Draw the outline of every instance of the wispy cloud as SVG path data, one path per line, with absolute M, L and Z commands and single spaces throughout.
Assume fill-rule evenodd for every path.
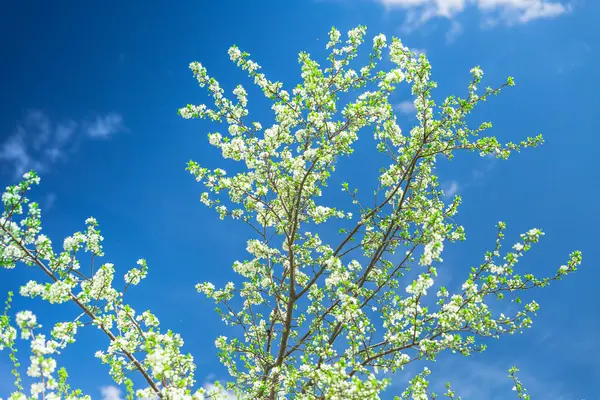
M 433 371 L 429 378 L 431 391 L 439 393 L 445 392 L 445 383 L 450 382 L 453 391 L 464 400 L 489 399 L 497 400 L 511 398 L 513 382 L 509 377 L 508 369 L 515 363 L 507 360 L 485 361 L 481 359 L 483 354 L 475 354 L 469 357 L 446 353 L 438 357 L 436 363 L 429 363 L 409 364 L 404 370 L 385 376 L 391 379 L 391 384 L 386 392 L 390 394 L 397 394 L 408 386 L 409 381 L 426 366 Z M 578 399 L 569 394 L 561 383 L 543 378 L 538 373 L 534 374 L 530 373 L 531 368 L 516 360 L 516 365 L 521 369 L 518 375 L 532 397 L 548 400 L 574 400 Z
M 49 192 L 44 196 L 43 201 L 43 208 L 45 212 L 46 212 L 52 208 L 56 202 L 57 196 L 55 193 Z
M 100 389 L 102 397 L 102 400 L 123 400 L 121 397 L 121 390 L 118 388 L 114 386 L 105 386 Z
M 509 362 L 486 362 L 460 356 L 451 355 L 453 357 L 445 357 L 437 362 L 438 376 L 442 376 L 452 384 L 452 389 L 465 400 L 476 399 L 502 399 L 511 396 L 513 383 L 508 376 L 508 369 L 515 363 Z M 519 376 L 532 398 L 541 398 L 551 400 L 563 400 L 572 399 L 560 383 L 548 381 L 539 375 L 537 377 L 529 372 L 530 368 L 523 365 L 517 360 L 516 364 L 520 367 Z M 438 381 L 436 386 L 443 387 L 443 383 Z M 437 373 L 435 370 L 432 376 Z
M 238 399 L 233 392 L 226 390 L 219 390 L 217 386 L 215 384 L 211 383 L 206 383 L 202 386 L 209 392 L 217 391 L 220 395 L 218 398 L 222 400 L 238 400 Z
M 18 122 L 13 132 L 0 146 L 0 164 L 7 164 L 13 169 L 15 178 L 32 169 L 38 172 L 45 172 L 58 162 L 67 160 L 69 155 L 74 151 L 77 142 L 83 139 L 105 139 L 125 129 L 122 116 L 114 112 L 103 116 L 98 116 L 90 121 L 82 121 L 66 120 L 58 122 L 52 122 L 48 115 L 39 110 L 29 110 L 22 120 Z
M 445 35 L 446 41 L 447 43 L 451 43 L 455 42 L 458 37 L 462 34 L 463 30 L 463 28 L 461 24 L 457 21 L 453 21 L 450 28 L 446 33 Z
M 453 196 L 459 191 L 460 187 L 458 183 L 458 182 L 453 180 L 449 182 L 443 186 L 444 194 L 447 197 L 451 197 Z
M 211 399 L 214 398 L 221 400 L 238 400 L 238 397 L 234 393 L 230 391 L 225 389 L 221 389 L 215 384 L 211 382 L 205 382 L 203 385 L 203 389 L 207 390 L 205 394 L 209 394 Z M 103 400 L 121 400 L 120 397 L 105 397 Z M 153 396 L 153 397 L 141 399 L 139 400 L 159 400 L 158 396 Z M 116 396 L 120 395 L 120 389 L 113 387 L 106 387 L 109 388 L 115 389 L 119 392 L 116 392 Z M 214 374 L 210 374 L 208 378 L 210 379 L 214 378 Z
M 85 123 L 85 131 L 88 136 L 92 138 L 99 138 L 106 139 L 121 131 L 125 130 L 123 123 L 123 119 L 121 115 L 116 113 L 110 113 L 104 116 L 97 116 L 94 121 Z
M 482 166 L 480 166 L 472 170 L 472 174 L 473 184 L 478 181 L 480 181 L 485 177 L 487 173 L 494 169 L 498 161 L 494 154 L 488 154 L 484 157 L 485 161 Z
M 409 100 L 406 100 L 401 102 L 394 105 L 393 109 L 403 114 L 409 115 L 414 113 L 415 111 L 416 113 L 416 107 L 414 106 L 414 102 Z
M 409 30 L 415 29 L 434 18 L 444 18 L 452 21 L 469 7 L 475 8 L 485 17 L 487 26 L 493 25 L 492 21 L 501 21 L 507 25 L 522 24 L 538 19 L 547 18 L 554 18 L 572 11 L 572 6 L 567 2 L 555 0 L 374 0 L 382 5 L 389 11 L 399 9 L 407 12 L 405 27 Z M 460 25 L 453 25 L 451 29 L 454 37 L 460 32 Z

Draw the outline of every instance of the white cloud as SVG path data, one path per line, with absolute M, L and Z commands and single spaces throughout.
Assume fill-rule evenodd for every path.
M 459 191 L 460 187 L 457 181 L 451 181 L 445 185 L 444 186 L 443 191 L 444 189 L 444 195 L 447 197 L 451 197 L 453 196 Z
M 416 107 L 414 106 L 414 102 L 409 100 L 406 100 L 394 105 L 393 108 L 394 110 L 398 111 L 403 114 L 411 114 L 415 112 L 416 112 Z
M 210 395 L 210 399 L 229 400 L 239 400 L 233 392 L 224 389 L 220 389 L 218 386 L 213 383 L 209 382 L 204 382 L 203 387 L 206 391 L 205 395 Z M 106 397 L 102 400 L 122 400 L 118 397 Z M 138 399 L 141 400 L 160 400 L 156 395 L 150 398 Z M 210 373 L 209 378 L 215 377 L 214 375 Z M 117 390 L 119 389 L 112 387 Z M 117 395 L 121 392 L 119 391 Z M 209 397 L 206 397 L 207 400 Z
M 528 22 L 535 19 L 544 18 L 553 18 L 570 11 L 572 6 L 556 2 L 538 2 L 531 3 L 531 6 L 521 8 L 521 11 L 519 17 L 519 22 L 524 23 Z
M 44 205 L 43 206 L 44 211 L 46 211 L 46 212 L 52 208 L 56 202 L 57 196 L 55 193 L 50 192 L 45 195 L 45 196 L 43 200 Z
M 19 121 L 13 133 L 6 139 L 4 143 L 0 143 L 0 165 L 7 164 L 13 169 L 15 178 L 19 178 L 24 173 L 32 169 L 38 172 L 45 172 L 60 160 L 66 160 L 69 154 L 73 152 L 77 141 L 83 136 L 87 136 L 93 139 L 98 138 L 104 138 L 125 129 L 122 118 L 119 114 L 111 113 L 104 116 L 98 116 L 92 123 L 83 123 L 70 120 L 53 123 L 44 112 L 37 110 L 29 110 L 21 122 Z
M 457 38 L 463 32 L 463 28 L 461 24 L 457 21 L 453 21 L 450 28 L 446 33 L 445 37 L 447 43 L 453 43 Z
M 224 400 L 238 400 L 238 399 L 233 392 L 226 390 L 221 390 L 220 392 L 219 390 L 220 397 L 218 397 L 219 399 Z M 205 383 L 203 386 L 206 390 L 210 392 L 214 391 L 218 391 L 218 387 L 215 384 L 211 383 Z
M 29 169 L 34 169 L 38 170 L 41 169 L 41 165 L 30 157 L 27 151 L 23 133 L 22 132 L 18 132 L 10 137 L 4 143 L 0 149 L 0 161 L 12 164 L 15 170 L 15 175 L 19 176 L 26 172 Z
M 496 165 L 498 161 L 494 154 L 488 154 L 484 156 L 485 163 L 481 166 L 476 168 L 472 171 L 472 175 L 473 181 L 479 181 L 483 179 L 487 173 L 491 171 Z
M 102 398 L 104 400 L 122 400 L 121 395 L 120 397 L 121 390 L 118 388 L 114 386 L 106 386 L 99 389 L 101 390 Z
M 458 15 L 465 11 L 468 7 L 474 7 L 487 17 L 490 23 L 489 16 L 494 14 L 507 24 L 523 23 L 542 18 L 553 18 L 571 11 L 571 5 L 561 0 L 376 0 L 388 10 L 401 9 L 408 12 L 407 21 L 410 30 L 415 29 L 429 20 L 437 17 L 452 20 Z
M 565 390 L 562 384 L 556 381 L 547 380 L 538 368 L 535 375 L 527 372 L 533 368 L 520 360 L 487 362 L 477 360 L 473 357 L 451 356 L 447 355 L 436 362 L 437 371 L 432 372 L 432 381 L 435 381 L 432 390 L 442 391 L 444 381 L 449 380 L 456 394 L 466 400 L 473 399 L 491 399 L 506 398 L 511 396 L 513 383 L 509 377 L 508 370 L 515 363 L 521 370 L 517 375 L 527 389 L 532 398 L 541 398 L 551 400 L 559 400 L 574 399 Z M 443 379 L 435 379 L 436 376 Z
M 93 122 L 85 124 L 85 130 L 87 135 L 93 138 L 102 138 L 104 139 L 124 130 L 123 119 L 121 115 L 116 113 L 110 113 L 104 116 L 97 116 Z

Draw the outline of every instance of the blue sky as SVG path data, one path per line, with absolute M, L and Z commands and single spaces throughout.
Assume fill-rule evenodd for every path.
M 283 1 L 79 2 L 67 0 L 56 3 L 37 1 L 7 3 L 0 14 L 3 66 L 0 117 L 0 184 L 14 184 L 16 174 L 32 168 L 39 170 L 43 183 L 30 195 L 41 204 L 45 231 L 56 243 L 84 226 L 85 217 L 96 216 L 105 239 L 105 262 L 112 262 L 124 273 L 139 258 L 147 258 L 151 274 L 140 287 L 128 294 L 130 303 L 140 312 L 149 308 L 161 319 L 162 326 L 181 333 L 197 362 L 198 384 L 228 377 L 218 362 L 213 344 L 215 336 L 229 333 L 208 301 L 192 288 L 199 281 L 211 281 L 218 286 L 237 278 L 230 268 L 234 260 L 246 258 L 245 241 L 252 232 L 238 223 L 223 221 L 198 201 L 201 188 L 184 169 L 189 158 L 215 168 L 223 165 L 218 152 L 207 144 L 206 134 L 217 128 L 204 121 L 186 121 L 177 116 L 179 106 L 208 102 L 205 90 L 198 88 L 187 65 L 193 60 L 201 61 L 229 92 L 237 83 L 250 84 L 228 59 L 227 50 L 232 43 L 251 53 L 268 77 L 291 86 L 299 81 L 298 51 L 324 56 L 327 33 L 333 25 L 344 32 L 360 24 L 367 25 L 369 38 L 378 33 L 401 37 L 408 46 L 426 52 L 433 66 L 433 78 L 440 84 L 433 98 L 465 94 L 471 66 L 482 65 L 485 85 L 496 86 L 512 74 L 518 84 L 479 107 L 472 120 L 492 120 L 492 134 L 504 142 L 543 133 L 547 142 L 540 148 L 527 150 L 504 163 L 461 153 L 453 163 L 440 163 L 439 174 L 444 188 L 464 196 L 458 219 L 467 229 L 467 243 L 445 247 L 443 273 L 451 286 L 461 284 L 470 266 L 478 264 L 495 239 L 495 225 L 500 219 L 508 222 L 507 244 L 516 242 L 518 234 L 537 226 L 546 232 L 539 245 L 522 260 L 521 268 L 543 275 L 554 272 L 575 248 L 583 251 L 584 261 L 578 273 L 532 295 L 542 307 L 532 329 L 523 335 L 493 341 L 486 353 L 468 358 L 443 356 L 433 369 L 435 386 L 450 379 L 464 399 L 505 399 L 511 396 L 507 370 L 513 363 L 520 367 L 522 379 L 535 399 L 600 400 L 600 347 L 596 338 L 600 327 L 599 260 L 596 228 L 600 222 L 594 199 L 600 194 L 600 169 L 596 164 L 599 73 L 600 3 L 590 0 L 359 0 Z M 107 348 L 106 339 L 89 327 L 59 360 L 70 371 L 71 383 L 97 398 L 119 399 L 104 366 L 93 357 L 94 350 Z M 31 308 L 45 325 L 77 315 L 74 305 L 51 306 L 17 297 L 14 309 Z M 0 294 L 42 275 L 24 267 L 0 272 Z M 371 159 L 366 151 L 358 151 L 353 162 L 342 161 L 337 173 L 367 178 Z M 405 132 L 415 123 L 406 87 L 392 97 Z M 8 353 L 0 353 L 0 398 L 9 394 L 11 380 Z M 271 117 L 264 101 L 249 94 L 264 127 Z M 385 398 L 402 393 L 407 374 L 396 374 Z

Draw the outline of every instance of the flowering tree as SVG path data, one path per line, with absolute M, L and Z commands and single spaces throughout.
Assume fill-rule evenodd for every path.
M 437 157 L 452 158 L 457 151 L 467 150 L 506 159 L 515 151 L 543 143 L 540 135 L 518 143 L 501 143 L 493 136 L 480 136 L 492 123 L 484 123 L 472 130 L 464 119 L 478 103 L 514 84 L 511 77 L 500 87 L 476 94 L 484 72 L 475 66 L 466 98 L 450 96 L 437 107 L 430 94 L 437 84 L 430 79 L 430 65 L 425 55 L 416 56 L 395 37 L 388 45 L 385 35 L 374 36 L 369 62 L 357 69 L 351 67 L 367 29 L 359 27 L 350 31 L 344 44 L 337 29 L 330 30 L 328 67 L 323 68 L 305 52 L 299 55 L 303 81 L 288 93 L 281 82 L 270 82 L 255 62 L 235 46 L 229 50 L 230 59 L 246 72 L 272 103 L 276 122 L 264 129 L 259 122 L 248 120 L 247 95 L 242 85 L 235 88 L 233 102 L 199 62 L 189 64 L 197 81 L 211 93 L 215 106 L 189 105 L 178 111 L 183 118 L 206 118 L 227 125 L 228 134 L 209 133 L 209 143 L 221 150 L 223 157 L 241 162 L 239 170 L 229 176 L 222 168 L 209 169 L 191 160 L 187 169 L 206 188 L 200 200 L 223 218 L 238 219 L 253 228 L 254 236 L 247 241 L 248 260 L 234 262 L 233 269 L 244 278 L 239 286 L 229 283 L 218 290 L 211 282 L 197 284 L 196 289 L 215 301 L 225 323 L 239 328 L 240 335 L 216 339 L 220 359 L 233 378 L 226 388 L 242 399 L 376 399 L 389 383 L 388 375 L 418 361 L 432 360 L 444 350 L 468 355 L 485 347 L 480 338 L 510 334 L 531 326 L 538 303 L 522 304 L 513 315 L 495 315 L 485 302 L 511 292 L 513 302 L 521 303 L 517 294 L 535 287 L 542 287 L 575 271 L 582 254 L 576 250 L 555 274 L 542 278 L 515 272 L 518 261 L 544 233 L 532 228 L 508 251 L 500 252 L 506 224 L 499 222 L 495 245 L 485 254 L 482 264 L 472 269 L 458 293 L 441 286 L 429 302 L 445 242 L 465 241 L 465 230 L 453 220 L 462 199 L 458 195 L 445 205 L 434 170 Z M 138 313 L 124 301 L 124 292 L 147 276 L 146 260 L 124 274 L 124 291 L 112 286 L 116 267 L 107 262 L 94 269 L 95 259 L 104 255 L 96 219 L 86 220 L 87 229 L 64 240 L 62 251 L 55 251 L 49 238 L 41 233 L 40 208 L 26 197 L 27 191 L 40 180 L 32 171 L 17 185 L 8 187 L 2 197 L 5 209 L 0 220 L 0 264 L 9 269 L 21 262 L 44 273 L 46 281 L 31 281 L 20 289 L 21 296 L 39 297 L 51 303 L 75 302 L 83 313 L 73 320 L 56 324 L 48 337 L 41 333 L 35 316 L 29 311 L 18 312 L 14 322 L 8 314 L 12 293 L 0 322 L 0 349 L 7 348 L 13 361 L 16 390 L 10 398 L 89 399 L 69 386 L 65 369 L 56 370 L 54 355 L 71 343 L 85 318 L 109 337 L 109 347 L 95 355 L 109 366 L 113 380 L 126 386 L 128 398 L 198 399 L 217 398 L 225 393 L 219 390 L 193 389 L 195 368 L 192 356 L 179 351 L 184 342 L 178 334 L 161 329 L 158 319 L 149 311 Z M 380 171 L 374 198 L 362 199 L 351 181 L 341 186 L 352 205 L 351 211 L 328 205 L 322 196 L 339 158 L 351 156 L 360 129 L 374 134 L 376 149 L 389 159 Z M 388 99 L 403 80 L 411 85 L 419 124 L 403 135 Z M 22 339 L 31 339 L 29 375 L 37 380 L 26 395 L 17 367 L 16 344 L 18 330 Z M 398 398 L 435 399 L 428 387 L 429 370 L 424 368 Z M 135 389 L 128 372 L 138 371 L 147 387 Z M 509 370 L 519 398 L 528 398 L 513 369 Z M 338 94 L 351 91 L 359 93 L 343 106 L 338 103 Z M 91 268 L 83 268 L 78 257 L 82 251 L 91 253 Z M 390 69 L 379 66 L 384 48 L 389 48 Z M 333 228 L 340 228 L 337 240 L 323 240 Z M 417 270 L 415 280 L 405 277 L 411 266 Z M 447 383 L 446 397 L 458 399 Z

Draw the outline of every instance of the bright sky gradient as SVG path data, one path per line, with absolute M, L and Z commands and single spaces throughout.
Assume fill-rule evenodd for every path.
M 542 307 L 532 329 L 522 335 L 491 342 L 488 351 L 470 358 L 443 356 L 432 369 L 437 388 L 449 379 L 463 399 L 509 399 L 512 394 L 507 369 L 515 363 L 522 371 L 521 378 L 535 400 L 600 400 L 600 304 L 597 231 L 600 221 L 595 199 L 600 193 L 597 138 L 599 73 L 600 2 L 589 0 L 453 0 L 189 1 L 173 2 L 77 1 L 45 2 L 37 0 L 5 4 L 0 15 L 3 64 L 0 117 L 0 185 L 13 184 L 16 175 L 34 167 L 43 181 L 30 195 L 41 204 L 45 232 L 58 244 L 75 231 L 83 229 L 86 217 L 96 216 L 104 238 L 105 262 L 114 262 L 121 277 L 140 258 L 146 258 L 151 269 L 147 280 L 126 296 L 137 311 L 152 309 L 165 327 L 181 333 L 197 362 L 197 383 L 228 379 L 216 356 L 214 338 L 232 333 L 221 323 L 212 303 L 194 291 L 194 283 L 211 280 L 217 286 L 238 278 L 230 268 L 234 260 L 246 258 L 245 241 L 252 232 L 240 223 L 222 220 L 199 202 L 200 185 L 183 169 L 190 158 L 212 168 L 223 166 L 218 151 L 207 144 L 206 134 L 221 128 L 204 121 L 186 121 L 176 115 L 179 106 L 209 102 L 206 91 L 198 87 L 187 65 L 192 61 L 201 61 L 229 93 L 237 84 L 252 85 L 228 59 L 227 50 L 233 43 L 252 54 L 269 78 L 283 81 L 289 89 L 299 81 L 298 51 L 306 50 L 317 57 L 324 55 L 328 32 L 333 25 L 344 32 L 362 23 L 368 27 L 368 42 L 377 33 L 401 37 L 408 46 L 425 51 L 433 66 L 433 79 L 440 84 L 433 97 L 438 101 L 451 94 L 465 96 L 472 66 L 480 65 L 485 73 L 483 86 L 496 86 L 512 75 L 518 84 L 480 106 L 472 117 L 477 121 L 489 120 L 495 123 L 491 133 L 503 142 L 543 133 L 547 143 L 501 162 L 462 153 L 451 163 L 441 162 L 439 173 L 447 193 L 461 193 L 464 201 L 457 220 L 466 227 L 467 243 L 446 246 L 443 265 L 439 269 L 450 286 L 462 284 L 470 266 L 478 265 L 494 242 L 496 221 L 507 221 L 507 246 L 518 240 L 518 234 L 539 226 L 547 235 L 518 265 L 541 276 L 554 273 L 574 249 L 583 250 L 583 263 L 577 274 L 532 294 Z M 109 369 L 92 356 L 96 350 L 107 348 L 107 338 L 87 327 L 58 360 L 71 373 L 70 383 L 97 398 L 122 399 L 107 373 Z M 51 306 L 16 296 L 14 311 L 31 308 L 47 329 L 52 321 L 72 319 L 79 313 L 74 305 Z M 381 166 L 370 163 L 369 151 L 358 151 L 355 157 L 340 163 L 339 176 L 367 177 Z M 17 269 L 0 271 L 0 292 L 3 300 L 6 292 L 43 275 L 21 265 Z M 416 121 L 405 85 L 393 98 L 405 133 Z M 8 352 L 0 353 L 0 398 L 12 392 Z M 266 102 L 250 92 L 249 106 L 265 127 L 272 121 Z M 409 375 L 397 374 L 383 399 L 401 394 Z

